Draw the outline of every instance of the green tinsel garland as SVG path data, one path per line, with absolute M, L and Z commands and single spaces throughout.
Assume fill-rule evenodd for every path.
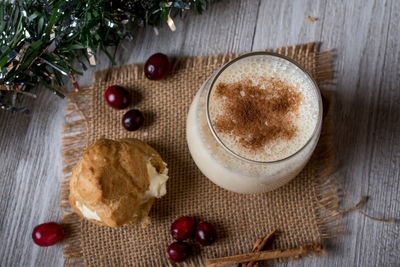
M 86 64 L 94 64 L 94 54 L 99 48 L 115 63 L 106 47 L 115 46 L 124 38 L 133 38 L 132 33 L 137 26 L 152 25 L 158 27 L 165 23 L 169 17 L 190 9 L 194 8 L 200 13 L 208 7 L 209 0 L 180 0 L 176 1 L 144 0 L 55 0 L 0 0 L 0 107 L 5 110 L 20 112 L 30 112 L 24 107 L 16 107 L 17 99 L 22 95 L 37 96 L 29 91 L 41 84 L 63 98 L 63 92 L 60 88 L 63 84 L 63 76 L 68 76 L 74 81 L 76 75 L 81 75 L 87 68 Z M 75 70 L 76 62 L 80 63 L 81 68 Z M 79 84 L 73 83 L 78 88 Z

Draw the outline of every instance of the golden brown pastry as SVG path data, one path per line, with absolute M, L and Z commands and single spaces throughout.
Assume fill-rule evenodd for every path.
M 118 140 L 100 139 L 87 148 L 82 158 L 75 167 L 71 175 L 69 201 L 75 212 L 82 217 L 94 223 L 115 228 L 124 225 L 132 225 L 141 222 L 144 227 L 150 223 L 148 215 L 155 198 L 159 198 L 166 194 L 166 185 L 168 169 L 158 153 L 152 147 L 137 139 L 122 139 Z

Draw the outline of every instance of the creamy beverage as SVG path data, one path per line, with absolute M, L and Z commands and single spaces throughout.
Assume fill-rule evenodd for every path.
M 322 108 L 319 90 L 312 78 L 295 63 L 285 58 L 275 54 L 261 52 L 247 54 L 230 62 L 214 74 L 203 86 L 195 97 L 189 111 L 187 122 L 187 140 L 192 157 L 203 174 L 219 186 L 232 191 L 242 193 L 257 193 L 269 191 L 278 188 L 292 179 L 301 171 L 309 159 L 318 140 L 321 126 Z

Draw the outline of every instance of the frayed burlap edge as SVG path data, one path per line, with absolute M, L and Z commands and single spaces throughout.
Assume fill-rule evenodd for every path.
M 336 237 L 344 234 L 344 226 L 342 212 L 339 207 L 340 201 L 339 192 L 339 188 L 334 177 L 332 176 L 336 169 L 335 149 L 333 143 L 333 128 L 332 109 L 334 102 L 333 92 L 325 90 L 326 91 L 321 91 L 325 98 L 329 100 L 329 108 L 328 113 L 324 121 L 320 139 L 325 141 L 319 143 L 319 147 L 312 156 L 315 163 L 316 171 L 316 175 L 313 180 L 315 199 L 315 207 L 316 220 L 320 234 L 322 239 Z
M 61 186 L 61 207 L 63 211 L 63 215 L 62 222 L 66 230 L 63 252 L 66 266 L 84 265 L 83 257 L 81 247 L 81 218 L 73 212 L 69 203 L 69 180 L 74 167 L 81 157 L 88 143 L 87 139 L 88 125 L 90 118 L 90 94 L 91 86 L 78 92 L 71 92 L 68 96 L 68 105 L 66 109 L 66 122 L 64 125 L 62 146 L 63 168 L 64 177 Z
M 299 61 L 298 55 L 308 57 L 309 53 L 313 53 L 312 62 L 306 62 L 306 67 L 317 82 L 323 94 L 329 101 L 329 109 L 323 127 L 319 144 L 319 148 L 313 155 L 317 170 L 317 174 L 313 179 L 315 199 L 314 208 L 317 223 L 321 239 L 330 238 L 344 234 L 343 219 L 339 207 L 339 192 L 338 187 L 331 176 L 336 169 L 334 148 L 332 138 L 332 119 L 333 93 L 324 89 L 333 84 L 333 50 L 319 51 L 321 43 L 317 42 L 302 45 L 290 46 L 272 50 Z M 95 73 L 93 79 L 93 85 L 78 92 L 71 92 L 68 96 L 68 105 L 66 111 L 66 121 L 64 125 L 62 154 L 63 160 L 63 172 L 64 176 L 61 186 L 61 207 L 63 211 L 62 222 L 66 229 L 63 252 L 66 266 L 80 266 L 85 265 L 81 245 L 81 218 L 72 212 L 68 199 L 69 193 L 69 181 L 72 170 L 81 157 L 88 144 L 87 133 L 91 122 L 90 103 L 90 91 L 98 84 L 112 80 L 116 82 L 139 77 L 142 73 L 143 65 L 130 65 L 115 68 L 112 77 L 109 70 L 100 71 Z M 216 65 L 222 65 L 239 55 L 237 54 L 220 55 L 197 57 L 183 57 L 175 60 L 174 69 L 192 67 L 199 64 Z M 204 265 L 204 262 L 197 262 L 198 266 Z M 316 255 L 323 255 L 323 252 Z

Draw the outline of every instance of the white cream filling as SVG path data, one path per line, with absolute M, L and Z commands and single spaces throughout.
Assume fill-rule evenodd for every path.
M 150 185 L 149 184 L 149 189 L 144 193 L 144 197 L 146 198 L 150 198 L 154 197 L 159 198 L 165 195 L 166 193 L 166 182 L 168 179 L 168 170 L 166 167 L 160 175 L 155 168 L 151 163 L 149 160 L 146 162 L 148 173 Z
M 86 206 L 85 205 L 80 203 L 77 201 L 75 202 L 76 206 L 81 212 L 84 217 L 88 219 L 92 219 L 100 221 L 102 221 L 100 217 L 97 215 L 96 211 L 94 211 L 90 209 Z

